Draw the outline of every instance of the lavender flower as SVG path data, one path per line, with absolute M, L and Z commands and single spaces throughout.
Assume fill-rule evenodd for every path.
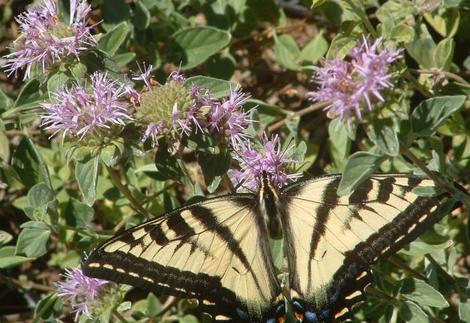
M 81 269 L 77 268 L 72 269 L 66 269 L 66 273 L 64 274 L 65 280 L 57 284 L 58 295 L 71 302 L 72 310 L 75 314 L 75 321 L 77 321 L 81 315 L 85 315 L 91 319 L 92 309 L 99 298 L 103 290 L 105 285 L 110 282 L 95 278 L 90 278 L 84 275 Z
M 42 103 L 45 113 L 42 118 L 42 124 L 45 129 L 53 131 L 53 135 L 61 131 L 74 137 L 81 139 L 92 134 L 102 134 L 102 130 L 110 130 L 114 126 L 123 126 L 126 120 L 132 119 L 128 114 L 127 109 L 128 103 L 124 98 L 127 93 L 125 85 L 119 83 L 111 80 L 104 74 L 97 72 L 91 76 L 91 89 L 87 90 L 84 86 L 77 84 L 69 88 L 63 88 L 52 94 L 54 103 Z
M 183 135 L 189 136 L 193 130 L 203 129 L 199 123 L 198 112 L 199 106 L 193 89 L 187 89 L 184 85 L 185 78 L 180 74 L 175 72 L 170 75 L 167 82 L 163 85 L 157 86 L 153 86 L 154 82 L 145 71 L 142 71 L 140 79 L 144 80 L 147 87 L 138 100 L 140 104 L 137 108 L 136 118 L 139 123 L 145 127 L 145 131 L 142 137 L 142 141 L 146 141 L 148 138 L 152 138 L 152 146 L 158 146 L 158 137 L 167 136 L 173 140 L 179 141 Z
M 151 76 L 151 72 L 153 68 L 153 67 L 150 63 L 147 67 L 144 63 L 142 68 L 139 64 L 139 73 L 135 73 L 133 78 L 132 79 L 132 80 L 139 81 L 143 81 L 145 85 L 150 90 L 153 86 L 153 80 Z
M 361 108 L 365 105 L 370 112 L 372 109 L 372 96 L 382 102 L 385 101 L 380 92 L 385 89 L 392 87 L 391 76 L 388 71 L 388 66 L 401 57 L 400 50 L 383 49 L 379 54 L 378 49 L 383 39 L 379 38 L 371 45 L 368 37 L 364 37 L 362 43 L 357 46 L 352 50 L 351 57 L 351 61 L 347 61 L 335 59 L 324 61 L 324 66 L 318 69 L 312 78 L 318 85 L 318 89 L 309 93 L 310 98 L 316 101 L 325 102 L 332 101 L 326 108 L 329 112 L 329 116 L 333 117 L 337 116 L 342 120 L 350 120 L 355 114 L 359 120 L 362 120 Z
M 253 121 L 249 116 L 249 111 L 244 113 L 242 107 L 250 97 L 246 94 L 239 90 L 231 90 L 228 99 L 222 102 L 214 100 L 208 104 L 211 108 L 208 116 L 207 125 L 210 132 L 230 139 L 234 147 L 238 146 L 248 139 L 249 139 L 249 135 L 245 134 L 244 132 Z
M 234 157 L 239 163 L 240 170 L 235 169 L 231 169 L 229 173 L 236 186 L 239 185 L 253 191 L 259 188 L 261 174 L 266 173 L 270 175 L 271 181 L 274 186 L 281 187 L 285 185 L 290 181 L 293 181 L 303 176 L 299 173 L 290 173 L 287 166 L 291 163 L 296 162 L 291 158 L 292 152 L 292 147 L 282 150 L 279 136 L 275 135 L 270 141 L 266 135 L 263 138 L 263 152 L 258 149 L 254 148 L 250 143 L 246 144 L 240 144 L 238 147 L 239 149 Z
M 43 73 L 49 70 L 51 66 L 67 57 L 72 56 L 79 59 L 79 53 L 96 44 L 96 42 L 90 32 L 91 27 L 86 24 L 87 17 L 91 9 L 85 0 L 70 0 L 70 22 L 62 22 L 54 0 L 43 0 L 42 5 L 36 5 L 16 18 L 20 28 L 21 34 L 13 45 L 13 52 L 5 56 L 6 62 L 3 67 L 9 75 L 13 74 L 17 75 L 19 70 L 26 68 L 24 79 L 30 78 L 32 67 L 37 64 L 42 68 Z

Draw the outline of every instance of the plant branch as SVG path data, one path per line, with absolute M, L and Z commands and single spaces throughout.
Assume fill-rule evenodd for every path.
M 291 112 L 288 114 L 282 119 L 278 121 L 273 124 L 268 128 L 269 132 L 272 132 L 282 127 L 285 123 L 287 121 L 295 117 L 301 117 L 309 113 L 325 108 L 333 102 L 329 101 L 326 101 L 324 102 L 319 102 L 309 106 L 301 110 Z
M 29 288 L 34 289 L 41 291 L 47 292 L 51 292 L 55 290 L 53 287 L 39 284 L 30 281 L 26 281 L 24 282 L 14 278 L 9 277 L 0 273 L 0 282 L 5 284 L 14 286 L 19 287 L 23 289 Z
M 428 177 L 432 179 L 436 184 L 449 193 L 457 199 L 462 199 L 467 206 L 470 205 L 470 197 L 462 191 L 457 189 L 452 185 L 447 182 L 430 170 L 427 167 L 420 159 L 411 152 L 407 146 L 400 140 L 400 151 L 425 173 Z
M 396 256 L 393 256 L 388 259 L 388 260 L 390 263 L 401 269 L 402 269 L 411 274 L 415 277 L 419 279 L 424 281 L 428 281 L 427 277 L 424 275 L 415 270 L 410 267 L 400 259 Z
M 447 78 L 466 85 L 470 85 L 470 83 L 467 81 L 462 77 L 454 73 L 438 69 L 410 69 L 410 71 L 422 74 L 427 74 L 438 75 L 436 76 L 442 75 L 446 77 Z
M 426 88 L 422 86 L 414 76 L 412 76 L 409 70 L 406 70 L 404 73 L 404 77 L 410 81 L 418 92 L 422 93 L 420 94 L 426 97 L 431 97 L 434 95 L 426 89 Z
M 110 176 L 111 181 L 128 200 L 130 203 L 133 209 L 139 212 L 145 216 L 147 218 L 152 218 L 153 216 L 148 210 L 143 207 L 142 207 L 141 203 L 136 200 L 136 199 L 127 187 L 127 186 L 122 184 L 121 181 L 120 175 L 118 171 L 108 166 L 106 166 L 107 169 Z

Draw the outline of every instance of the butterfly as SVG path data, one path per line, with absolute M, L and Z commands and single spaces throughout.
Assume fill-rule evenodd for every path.
M 329 175 L 292 184 L 279 189 L 272 185 L 268 174 L 262 174 L 258 193 L 239 193 L 211 198 L 179 208 L 117 235 L 97 248 L 84 260 L 82 267 L 85 275 L 145 288 L 158 294 L 166 294 L 197 300 L 202 311 L 213 315 L 216 320 L 230 320 L 236 322 L 253 322 L 282 323 L 289 307 L 299 321 L 309 323 L 329 322 L 351 318 L 353 305 L 364 300 L 364 288 L 372 282 L 370 267 L 379 259 L 396 252 L 438 221 L 443 216 L 438 210 L 444 196 L 420 196 L 416 191 L 436 188 L 434 182 L 429 178 L 404 174 L 373 175 L 361 183 L 350 195 L 340 196 L 336 192 L 342 175 Z M 283 238 L 288 266 L 286 283 L 282 284 L 278 277 L 279 271 L 274 267 L 270 240 Z

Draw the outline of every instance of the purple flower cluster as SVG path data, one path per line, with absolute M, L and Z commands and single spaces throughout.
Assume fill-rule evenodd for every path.
M 54 103 L 43 103 L 42 106 L 45 112 L 42 118 L 42 124 L 44 128 L 53 132 L 53 135 L 61 131 L 74 137 L 81 139 L 92 134 L 100 134 L 102 130 L 110 130 L 114 125 L 123 126 L 126 120 L 132 119 L 128 114 L 128 102 L 125 98 L 127 91 L 125 85 L 109 79 L 106 74 L 96 72 L 91 77 L 91 84 L 90 89 L 78 84 L 76 84 L 69 88 L 62 88 L 52 94 Z
M 20 28 L 21 34 L 13 45 L 13 52 L 5 56 L 6 62 L 3 66 L 9 75 L 13 74 L 17 75 L 19 70 L 26 68 L 25 73 L 25 79 L 30 77 L 31 71 L 35 64 L 39 65 L 44 73 L 54 64 L 62 60 L 66 57 L 71 56 L 78 58 L 80 52 L 96 44 L 96 42 L 90 32 L 91 27 L 86 25 L 86 21 L 91 9 L 85 0 L 70 0 L 70 20 L 68 23 L 60 20 L 55 0 L 43 0 L 43 4 L 34 6 L 29 10 L 23 13 L 16 18 Z
M 66 277 L 64 281 L 57 283 L 57 287 L 58 295 L 69 300 L 72 306 L 72 309 L 75 313 L 75 321 L 77 321 L 82 314 L 90 318 L 91 318 L 91 309 L 97 301 L 105 285 L 110 282 L 95 278 L 90 278 L 84 275 L 81 269 L 77 268 L 72 269 L 66 269 L 66 273 L 62 276 Z
M 395 61 L 401 57 L 400 50 L 385 49 L 379 52 L 377 52 L 382 40 L 380 37 L 371 45 L 368 38 L 364 37 L 362 43 L 355 47 L 351 53 L 351 61 L 348 61 L 336 59 L 324 61 L 324 66 L 318 69 L 312 78 L 318 85 L 317 89 L 309 93 L 310 98 L 316 101 L 325 102 L 331 102 L 326 108 L 329 112 L 330 116 L 334 117 L 338 116 L 342 120 L 350 120 L 355 114 L 359 120 L 362 120 L 361 108 L 365 105 L 370 112 L 372 109 L 372 96 L 381 101 L 385 101 L 380 92 L 384 89 L 392 87 L 391 76 L 388 71 L 390 65 Z
M 250 141 L 246 144 L 241 144 L 238 148 L 234 157 L 239 163 L 240 169 L 231 169 L 229 173 L 235 185 L 243 187 L 253 191 L 259 188 L 261 175 L 265 173 L 269 174 L 272 184 L 278 187 L 282 187 L 291 181 L 294 181 L 302 176 L 300 173 L 291 173 L 288 169 L 288 165 L 295 162 L 292 158 L 292 147 L 282 150 L 279 136 L 275 135 L 271 140 L 265 135 L 263 138 L 263 147 L 259 149 L 254 148 Z
M 254 121 L 249 118 L 249 111 L 245 112 L 242 108 L 250 96 L 238 89 L 236 90 L 231 90 L 227 99 L 222 101 L 216 100 L 210 100 L 209 104 L 210 108 L 210 112 L 208 116 L 207 127 L 210 133 L 230 139 L 233 146 L 237 147 L 250 137 L 244 132 L 249 125 Z
M 178 141 L 183 135 L 189 136 L 193 132 L 206 132 L 221 140 L 228 140 L 235 147 L 247 139 L 248 135 L 244 133 L 252 121 L 249 117 L 249 112 L 245 112 L 242 107 L 250 97 L 240 90 L 231 90 L 229 95 L 224 101 L 212 97 L 209 91 L 196 86 L 186 88 L 184 75 L 174 72 L 170 75 L 166 84 L 160 85 L 153 81 L 150 74 L 151 66 L 140 70 L 140 73 L 134 76 L 132 80 L 143 81 L 146 88 L 143 93 L 136 95 L 137 91 L 132 92 L 136 102 L 141 103 L 137 108 L 137 121 L 146 127 L 141 141 L 151 140 L 154 147 L 158 145 L 158 138 L 167 135 Z

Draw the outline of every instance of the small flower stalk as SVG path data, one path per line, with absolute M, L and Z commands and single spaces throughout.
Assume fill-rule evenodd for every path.
M 363 111 L 364 107 L 369 111 L 373 111 L 373 100 L 385 101 L 381 93 L 385 89 L 392 88 L 391 75 L 389 72 L 389 66 L 401 57 L 400 51 L 389 49 L 378 50 L 382 42 L 382 38 L 378 38 L 375 42 L 371 44 L 368 37 L 364 37 L 361 43 L 352 50 L 350 55 L 351 61 L 335 59 L 324 61 L 323 67 L 318 68 L 313 77 L 314 82 L 318 84 L 318 88 L 308 94 L 313 101 L 326 102 L 331 102 L 326 108 L 329 117 L 333 118 L 337 117 L 341 120 L 350 122 L 355 117 L 359 120 L 363 119 Z
M 16 77 L 20 70 L 25 70 L 24 79 L 30 78 L 33 68 L 37 66 L 44 73 L 48 72 L 53 65 L 69 57 L 73 57 L 79 60 L 79 54 L 83 51 L 96 45 L 96 41 L 90 32 L 92 27 L 87 25 L 87 19 L 91 9 L 85 0 L 70 0 L 70 18 L 68 22 L 61 20 L 55 0 L 43 0 L 41 4 L 35 6 L 15 18 L 19 25 L 20 35 L 13 44 L 12 49 L 12 53 L 5 56 L 6 63 L 3 66 L 10 77 L 13 73 Z
M 52 94 L 53 102 L 42 103 L 44 114 L 42 117 L 42 126 L 47 130 L 52 131 L 53 135 L 62 132 L 66 135 L 81 140 L 96 140 L 100 141 L 109 135 L 117 128 L 122 128 L 125 124 L 125 122 L 132 119 L 128 112 L 129 101 L 126 86 L 117 81 L 112 80 L 105 74 L 96 71 L 91 77 L 91 83 L 89 87 L 84 86 L 77 83 L 68 88 L 63 88 L 58 90 Z
M 296 161 L 292 157 L 292 146 L 284 150 L 282 149 L 280 139 L 277 134 L 270 140 L 265 134 L 262 140 L 262 147 L 256 149 L 251 142 L 239 146 L 233 158 L 239 162 L 239 169 L 231 169 L 229 174 L 235 186 L 245 188 L 251 191 L 255 191 L 259 188 L 261 175 L 266 172 L 270 177 L 272 184 L 280 188 L 292 181 L 296 180 L 302 176 L 300 173 L 292 172 L 288 167 Z
M 84 275 L 81 269 L 77 268 L 72 269 L 66 269 L 64 276 L 65 280 L 57 283 L 57 291 L 59 296 L 63 298 L 71 304 L 72 310 L 75 314 L 75 321 L 78 321 L 80 317 L 84 315 L 89 318 L 92 318 L 95 311 L 104 297 L 111 282 L 95 278 L 90 278 Z

